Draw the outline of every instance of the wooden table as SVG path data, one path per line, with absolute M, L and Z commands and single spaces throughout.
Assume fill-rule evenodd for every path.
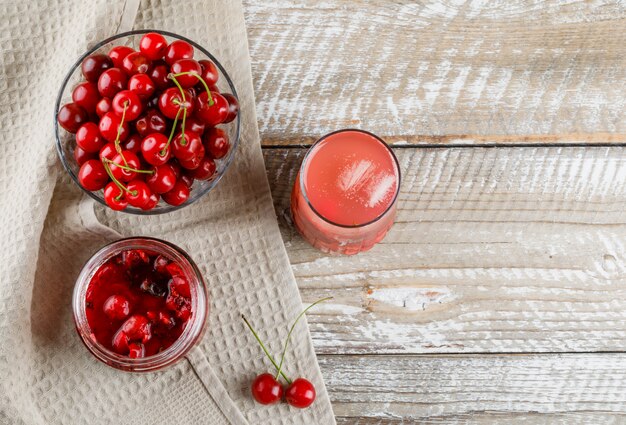
M 246 0 L 245 4 L 260 131 L 278 219 L 304 302 L 331 295 L 336 299 L 308 314 L 313 339 L 339 424 L 461 423 L 626 423 L 626 4 L 606 1 L 446 1 L 439 3 L 394 0 L 266 1 Z M 320 135 L 344 127 L 360 127 L 379 134 L 395 147 L 403 175 L 397 222 L 385 240 L 370 252 L 351 257 L 330 257 L 311 248 L 295 233 L 288 214 L 290 188 L 305 150 Z

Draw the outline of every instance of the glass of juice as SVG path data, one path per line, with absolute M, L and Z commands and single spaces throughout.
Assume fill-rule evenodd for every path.
M 390 147 L 381 139 L 373 134 L 362 130 L 346 129 L 331 133 L 318 140 L 305 155 L 294 185 L 291 197 L 291 210 L 295 226 L 304 238 L 315 247 L 325 252 L 334 252 L 350 255 L 368 250 L 383 238 L 393 223 L 396 212 L 396 204 L 400 186 L 400 171 L 397 159 Z

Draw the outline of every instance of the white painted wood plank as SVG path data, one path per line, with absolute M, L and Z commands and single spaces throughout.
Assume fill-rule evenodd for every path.
M 336 299 L 318 307 L 307 316 L 318 353 L 544 352 L 626 350 L 626 171 L 626 148 L 552 148 L 522 148 L 396 149 L 403 175 L 397 222 L 385 240 L 371 251 L 351 257 L 332 257 L 312 249 L 292 228 L 288 217 L 289 192 L 304 150 L 270 148 L 264 152 L 274 199 L 284 239 L 303 298 L 307 303 L 331 294 Z
M 529 424 L 624 423 L 626 419 L 626 354 L 595 354 L 569 355 L 396 356 L 320 356 L 319 360 L 339 424 L 369 424 L 450 423 L 476 424 L 495 423 Z
M 626 5 L 621 1 L 550 1 L 528 2 L 476 1 L 437 2 L 337 0 L 286 0 L 272 1 L 244 0 L 259 123 L 264 139 L 278 143 L 309 136 L 316 137 L 338 128 L 361 127 L 387 136 L 420 135 L 472 140 L 478 135 L 556 135 L 556 140 L 586 138 L 589 133 L 626 133 L 626 31 Z

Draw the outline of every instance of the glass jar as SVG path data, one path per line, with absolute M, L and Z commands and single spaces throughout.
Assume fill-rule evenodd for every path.
M 171 365 L 182 359 L 185 355 L 200 339 L 204 331 L 208 315 L 208 294 L 206 285 L 200 272 L 195 264 L 185 251 L 171 243 L 159 239 L 144 237 L 133 237 L 116 241 L 103 247 L 87 261 L 78 277 L 74 288 L 72 304 L 75 323 L 78 332 L 87 349 L 99 360 L 110 366 L 121 370 L 133 372 L 145 372 L 159 370 Z M 191 302 L 191 315 L 185 324 L 183 331 L 173 344 L 154 355 L 140 358 L 134 358 L 116 353 L 102 345 L 96 338 L 90 327 L 87 317 L 87 289 L 93 277 L 103 264 L 113 257 L 125 251 L 136 249 L 150 251 L 163 256 L 179 266 L 188 282 Z

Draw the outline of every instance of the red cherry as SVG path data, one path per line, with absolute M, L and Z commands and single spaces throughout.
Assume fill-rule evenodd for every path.
M 168 164 L 165 164 L 154 167 L 154 173 L 147 178 L 146 182 L 151 190 L 157 194 L 162 194 L 172 190 L 176 182 L 176 175 L 172 167 Z
M 237 99 L 231 93 L 221 94 L 227 101 L 229 106 L 228 107 L 228 114 L 223 123 L 228 123 L 233 121 L 236 117 L 239 111 L 239 104 Z
M 144 343 L 148 342 L 151 337 L 151 325 L 147 318 L 142 315 L 136 314 L 129 317 L 123 324 L 119 330 L 125 333 L 129 340 L 140 341 Z
M 143 35 L 140 41 L 139 46 L 140 51 L 148 58 L 151 60 L 156 60 L 162 58 L 167 48 L 167 42 L 164 36 L 157 33 L 151 32 Z
M 218 70 L 213 62 L 209 60 L 200 60 L 199 63 L 201 67 L 201 76 L 204 81 L 210 86 L 214 85 L 217 83 L 219 76 Z
M 150 259 L 148 254 L 146 251 L 138 249 L 132 249 L 121 252 L 121 263 L 127 268 L 132 268 L 143 265 L 149 263 Z
M 180 172 L 179 181 L 186 185 L 190 190 L 192 186 L 194 181 L 194 178 L 190 173 L 194 172 L 189 170 L 184 170 L 184 172 L 182 171 Z
M 216 92 L 210 92 L 214 103 L 209 107 L 208 96 L 206 90 L 196 97 L 196 102 L 195 106 L 196 112 L 196 116 L 209 126 L 214 126 L 224 122 L 228 115 L 228 103 L 222 95 Z
M 117 68 L 110 68 L 102 73 L 99 78 L 98 83 L 98 89 L 101 96 L 106 97 L 112 98 L 116 93 L 122 90 L 126 87 L 127 81 L 127 76 L 121 69 Z
M 200 137 L 195 133 L 188 130 L 185 130 L 183 138 L 183 133 L 178 133 L 174 138 L 172 142 L 172 152 L 174 156 L 180 160 L 189 160 L 200 155 L 204 156 L 205 150 Z
M 127 354 L 129 350 L 128 343 L 129 345 L 129 339 L 125 332 L 120 329 L 112 338 L 112 346 L 115 351 L 119 354 Z
M 80 126 L 87 122 L 89 118 L 87 111 L 75 103 L 69 103 L 62 106 L 58 112 L 57 119 L 62 128 L 71 133 L 76 133 Z
M 183 108 L 187 110 L 187 116 L 190 116 L 194 108 L 194 103 L 192 98 L 185 94 L 186 97 L 184 103 L 181 94 L 178 88 L 172 87 L 165 90 L 161 95 L 159 99 L 159 110 L 168 118 L 175 119 L 180 108 Z M 182 110 L 178 118 L 182 118 Z
M 200 136 L 205 132 L 206 126 L 202 121 L 197 118 L 192 116 L 193 117 L 187 117 L 185 124 L 185 128 L 190 131 L 194 132 Z M 182 119 L 177 124 L 176 130 L 181 132 L 182 126 Z
M 115 145 L 113 142 L 109 142 L 100 150 L 99 155 L 100 160 L 104 159 L 108 159 L 112 160 L 115 155 L 117 154 L 116 150 Z
M 153 267 L 156 272 L 163 274 L 168 274 L 167 271 L 166 267 L 169 263 L 170 265 L 170 260 L 166 257 L 162 255 L 158 255 L 154 260 Z
M 160 199 L 159 195 L 153 192 L 144 206 L 140 207 L 143 210 L 150 210 L 155 208 L 158 204 Z
M 112 159 L 112 163 L 109 164 L 110 171 L 117 180 L 125 182 L 129 181 L 135 178 L 137 174 L 136 172 L 125 169 L 118 166 L 119 165 L 134 169 L 140 169 L 141 165 L 140 161 L 137 156 L 132 152 L 123 150 L 122 152 L 115 155 Z M 129 195 L 127 193 L 127 200 L 133 205 L 130 201 Z
M 141 146 L 142 140 L 141 136 L 135 133 L 134 133 L 129 136 L 127 140 L 122 143 L 121 145 L 124 150 L 127 150 L 132 152 L 136 154 L 141 151 Z
M 127 46 L 114 46 L 110 51 L 108 55 L 113 62 L 114 66 L 121 69 L 123 66 L 123 61 L 125 57 L 134 52 L 134 50 Z
M 87 122 L 80 127 L 76 133 L 76 142 L 79 147 L 86 152 L 91 153 L 96 153 L 100 151 L 106 142 L 101 138 L 99 130 L 98 125 L 92 122 Z
M 197 91 L 195 87 L 191 87 L 184 89 L 187 98 L 194 99 L 194 103 L 195 102 L 195 98 L 197 95 Z
M 103 305 L 103 310 L 106 315 L 112 320 L 122 320 L 126 318 L 130 313 L 130 304 L 128 300 L 125 296 L 119 295 L 112 295 L 108 298 L 107 298 Z
M 170 288 L 165 304 L 167 308 L 175 313 L 176 317 L 184 321 L 188 320 L 191 314 L 191 300 L 187 297 L 177 294 L 176 291 Z
M 159 94 L 155 94 L 157 95 L 154 95 L 147 100 L 145 105 L 146 107 L 146 109 L 158 109 L 158 106 Z
M 181 178 L 182 173 L 182 169 L 180 165 L 176 159 L 172 159 L 169 163 L 173 170 L 177 179 Z
M 127 122 L 122 122 L 121 117 L 113 112 L 108 112 L 99 120 L 99 129 L 100 133 L 104 139 L 110 142 L 114 142 L 116 138 L 121 125 L 119 140 L 123 141 L 127 139 L 129 135 L 129 127 Z
M 145 74 L 135 74 L 129 79 L 128 86 L 129 90 L 133 92 L 143 99 L 149 98 L 153 94 L 156 89 L 155 84 L 149 76 Z
M 251 392 L 254 399 L 259 403 L 265 405 L 273 404 L 281 400 L 283 393 L 283 388 L 279 382 L 274 378 L 275 377 L 267 372 L 256 377 L 252 383 L 251 388 Z
M 143 344 L 139 343 L 129 343 L 128 346 L 129 351 L 128 353 L 128 357 L 131 358 L 141 358 L 145 357 L 145 347 Z
M 148 186 L 143 180 L 139 180 L 135 179 L 130 181 L 127 185 L 128 193 L 127 191 L 125 195 L 127 200 L 129 204 L 138 208 L 142 208 L 150 202 L 150 197 L 152 193 Z
M 92 153 L 89 153 L 80 148 L 81 147 L 76 146 L 73 153 L 74 155 L 75 160 L 79 167 L 81 166 L 87 161 L 91 159 L 96 159 L 97 157 L 98 156 Z
M 167 163 L 171 157 L 171 150 L 169 146 L 167 146 L 168 142 L 168 138 L 164 135 L 160 133 L 153 133 L 143 139 L 141 146 L 141 151 L 144 158 L 150 165 L 158 166 Z
M 180 40 L 176 40 L 171 43 L 167 48 L 165 52 L 164 57 L 165 61 L 171 66 L 175 62 L 181 59 L 189 59 L 193 58 L 194 54 L 194 48 L 188 43 L 184 41 Z
M 219 128 L 211 128 L 206 134 L 204 138 L 205 147 L 208 152 L 212 158 L 219 159 L 223 158 L 229 151 L 230 147 L 229 139 L 227 133 L 223 130 Z
M 171 80 L 168 77 L 169 73 L 169 69 L 165 62 L 161 61 L 155 62 L 153 67 L 148 74 L 155 85 L 159 90 L 163 90 L 172 84 Z
M 181 59 L 171 64 L 171 71 L 173 74 L 177 74 L 185 72 L 190 72 L 196 75 L 180 75 L 175 77 L 179 84 L 184 88 L 188 88 L 192 87 L 199 82 L 198 76 L 200 76 L 202 71 L 199 63 L 193 59 Z
M 165 117 L 157 110 L 153 109 L 148 109 L 143 115 L 139 117 L 135 123 L 135 127 L 140 136 L 144 137 L 149 134 L 154 133 L 165 133 L 167 128 L 167 122 Z
M 75 87 L 72 94 L 72 98 L 75 104 L 79 105 L 89 113 L 94 113 L 96 110 L 96 106 L 100 100 L 101 97 L 98 91 L 97 84 L 89 82 L 83 82 Z
M 215 174 L 216 170 L 216 165 L 212 158 L 204 157 L 198 167 L 191 171 L 191 175 L 198 180 L 208 180 L 212 178 Z
M 113 111 L 121 117 L 123 117 L 126 122 L 136 120 L 143 110 L 143 106 L 139 97 L 137 94 L 129 90 L 123 90 L 118 92 L 113 99 L 112 104 Z
M 113 63 L 109 57 L 103 54 L 94 54 L 85 58 L 82 63 L 81 68 L 82 73 L 86 80 L 90 82 L 96 83 L 101 74 L 107 69 L 113 67 Z
M 182 296 L 186 298 L 190 298 L 191 296 L 189 285 L 186 278 L 182 275 L 172 274 L 172 278 L 169 283 L 170 292 L 173 292 L 174 294 Z
M 204 151 L 202 151 L 202 153 L 195 156 L 188 160 L 179 160 L 181 166 L 187 170 L 194 170 L 200 167 L 201 163 L 204 158 Z M 191 188 L 191 185 L 187 186 Z
M 149 71 L 152 64 L 151 60 L 142 53 L 140 52 L 132 52 L 123 59 L 122 68 L 126 73 L 127 75 L 131 76 L 137 74 L 145 74 Z
M 91 191 L 96 191 L 101 189 L 105 186 L 109 179 L 109 177 L 103 165 L 99 160 L 92 159 L 85 162 L 80 168 L 78 175 L 79 182 L 84 189 Z
M 307 408 L 313 403 L 316 397 L 316 392 L 312 383 L 304 378 L 298 378 L 292 382 L 290 386 L 287 388 L 285 396 L 286 401 L 291 405 L 297 408 Z
M 167 273 L 165 274 L 168 274 L 173 277 L 176 276 L 184 276 L 184 273 L 178 264 L 173 262 L 171 262 L 165 266 Z
M 127 206 L 128 202 L 125 197 L 125 192 L 117 186 L 114 182 L 109 182 L 106 186 L 104 190 L 104 199 L 106 204 L 112 209 L 116 211 L 124 210 Z M 125 318 L 125 316 L 121 318 Z
M 105 115 L 105 114 L 111 110 L 112 106 L 111 100 L 105 97 L 100 99 L 96 106 L 96 113 L 100 118 Z
M 170 314 L 166 312 L 159 312 L 158 316 L 158 320 L 160 324 L 164 325 L 165 327 L 169 329 L 173 328 L 176 324 L 174 317 Z
M 189 198 L 190 190 L 183 182 L 177 181 L 173 188 L 168 192 L 164 193 L 162 196 L 163 200 L 169 204 L 174 206 L 178 206 L 184 203 Z

